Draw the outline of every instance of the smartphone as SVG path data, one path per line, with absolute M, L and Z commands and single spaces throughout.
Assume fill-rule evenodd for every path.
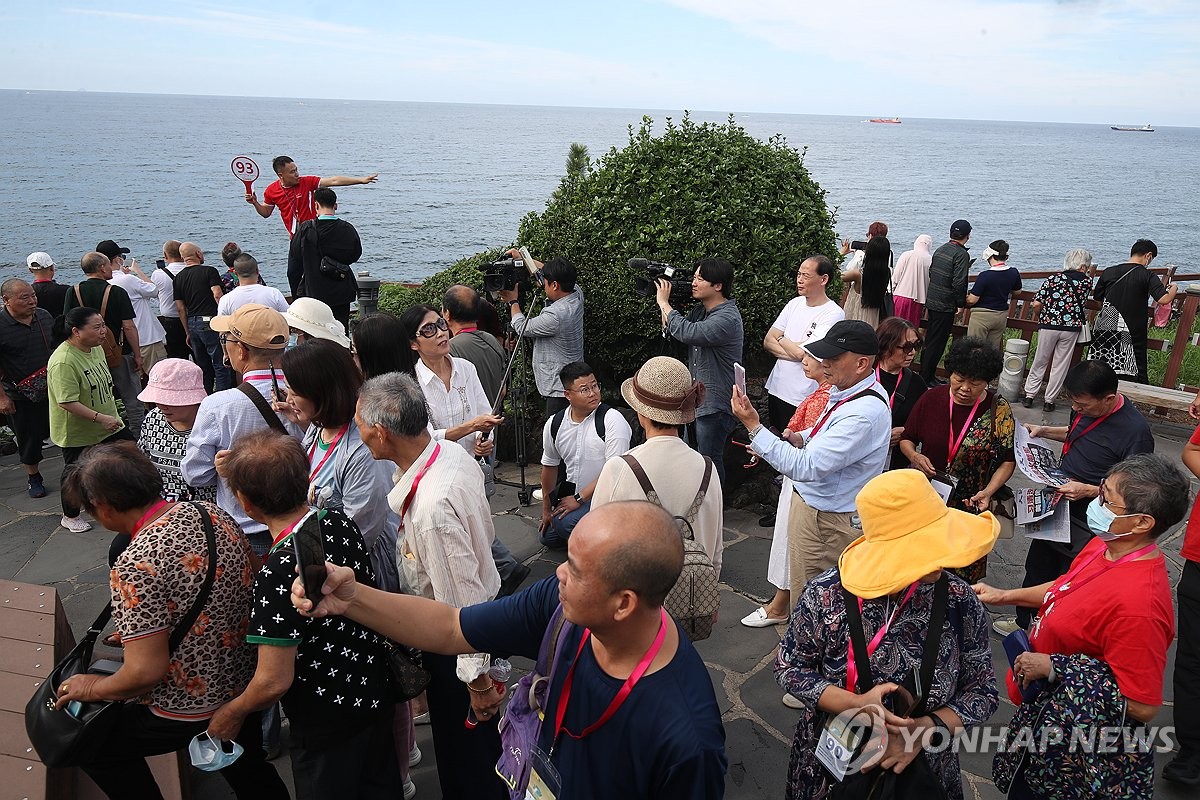
M 746 372 L 743 366 L 736 362 L 733 364 L 734 384 L 743 396 L 747 396 L 746 389 Z
M 155 263 L 158 269 L 164 269 L 166 265 L 165 259 L 157 259 Z
M 276 402 L 283 403 L 287 401 L 287 394 L 285 390 L 282 390 L 278 382 L 275 369 L 271 363 L 270 366 L 272 386 L 273 394 Z
M 851 242 L 850 247 L 851 250 L 866 250 L 867 242 L 863 240 L 856 240 Z
M 323 596 L 322 587 L 326 577 L 326 558 L 320 528 L 320 524 L 317 509 L 312 509 L 293 527 L 292 540 L 293 548 L 297 559 L 298 569 L 307 597 L 316 605 Z

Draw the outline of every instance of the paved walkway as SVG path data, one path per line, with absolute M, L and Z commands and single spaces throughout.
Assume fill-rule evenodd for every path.
M 727 511 L 720 620 L 709 639 L 697 645 L 711 673 L 725 723 L 729 764 L 726 796 L 732 800 L 775 798 L 782 794 L 796 714 L 782 705 L 772 672 L 773 652 L 783 629 L 748 629 L 738 621 L 771 591 L 765 579 L 771 532 L 756 525 L 763 509 Z M 101 529 L 75 535 L 59 527 L 58 492 L 35 501 L 26 496 L 24 475 L 14 456 L 0 459 L 0 578 L 51 585 L 60 592 L 66 612 L 78 636 L 108 597 L 106 557 L 110 535 Z M 542 549 L 536 541 L 536 507 L 519 507 L 515 489 L 501 486 L 493 501 L 497 533 L 532 569 L 531 581 L 552 574 L 562 556 Z M 1000 542 L 990 559 L 988 581 L 1000 586 L 1019 585 L 1027 544 L 1020 538 Z M 962 755 L 966 797 L 990 800 L 1003 796 L 990 782 L 990 755 Z M 418 742 L 426 758 L 413 772 L 420 799 L 440 798 L 429 727 L 418 727 Z M 1155 427 L 1158 453 L 1177 460 L 1191 428 L 1163 425 Z M 219 777 L 193 771 L 196 800 L 233 797 Z M 1173 585 L 1180 579 L 1182 526 L 1161 539 Z M 1065 425 L 1066 411 L 1046 415 L 1017 407 L 1018 418 Z M 61 460 L 53 448 L 43 466 L 48 488 L 57 486 Z M 1172 646 L 1165 691 L 1166 703 L 1155 724 L 1171 725 L 1171 669 L 1175 652 Z M 1157 798 L 1183 798 L 1195 795 L 1160 779 L 1155 787 Z M 998 636 L 992 635 L 993 657 L 998 673 L 1007 666 Z M 1010 719 L 1013 708 L 1004 697 L 992 723 L 998 725 Z M 291 784 L 286 755 L 276 762 Z M 516 479 L 516 469 L 502 469 L 502 477 Z M 1159 770 L 1170 755 L 1157 756 Z M 529 469 L 528 478 L 533 481 L 537 469 Z

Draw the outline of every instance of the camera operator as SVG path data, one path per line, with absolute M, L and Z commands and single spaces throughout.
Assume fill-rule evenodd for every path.
M 710 457 L 715 465 L 724 491 L 725 487 L 724 446 L 737 421 L 730 411 L 733 381 L 733 364 L 741 360 L 743 349 L 743 321 L 735 301 L 730 299 L 735 271 L 730 263 L 720 258 L 705 258 L 698 262 L 692 282 L 692 298 L 700 302 L 685 316 L 670 305 L 671 282 L 663 277 L 657 281 L 656 301 L 661 313 L 664 334 L 688 346 L 688 364 L 692 377 L 706 385 L 706 396 L 696 411 L 696 444 L 699 452 Z
M 497 294 L 509 305 L 512 328 L 517 334 L 534 339 L 532 359 L 535 381 L 539 392 L 546 400 L 546 412 L 547 418 L 569 406 L 559 375 L 562 368 L 570 363 L 583 360 L 583 333 L 584 299 L 582 290 L 576 285 L 576 268 L 568 259 L 557 257 L 543 264 L 534 260 L 533 264 L 541 270 L 547 304 L 539 314 L 527 320 L 518 299 L 519 288 L 500 290 Z M 513 248 L 507 253 L 514 258 L 522 258 L 520 251 Z

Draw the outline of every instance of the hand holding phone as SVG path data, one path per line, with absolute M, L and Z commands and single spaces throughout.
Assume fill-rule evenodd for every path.
M 746 387 L 746 372 L 743 366 L 739 363 L 735 362 L 733 365 L 734 384 L 743 396 L 747 396 Z
M 326 559 L 320 528 L 319 512 L 315 509 L 310 511 L 293 527 L 292 544 L 297 559 L 298 571 L 304 586 L 306 596 L 315 606 L 324 595 L 322 590 L 327 574 L 325 563 Z

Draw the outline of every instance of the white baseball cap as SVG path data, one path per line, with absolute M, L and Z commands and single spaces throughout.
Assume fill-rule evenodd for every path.
M 39 251 L 30 254 L 27 258 L 27 265 L 31 271 L 52 268 L 55 264 L 49 253 Z

